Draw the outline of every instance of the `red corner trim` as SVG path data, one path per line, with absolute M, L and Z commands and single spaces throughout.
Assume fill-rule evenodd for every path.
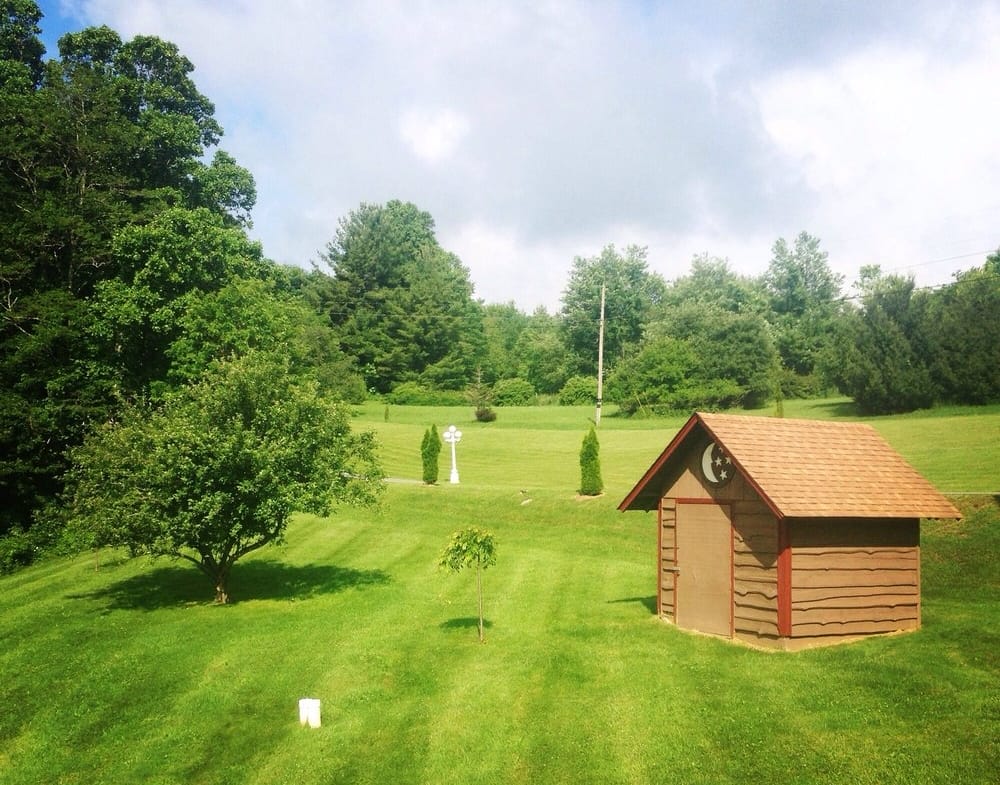
M 777 592 L 778 634 L 782 637 L 790 637 L 792 629 L 791 587 L 792 581 L 792 553 L 790 541 L 789 523 L 785 520 L 778 520 Z
M 662 617 L 662 596 L 663 562 L 662 538 L 663 526 L 663 508 L 662 497 L 658 505 L 657 526 L 657 543 L 656 566 L 656 608 L 658 617 Z

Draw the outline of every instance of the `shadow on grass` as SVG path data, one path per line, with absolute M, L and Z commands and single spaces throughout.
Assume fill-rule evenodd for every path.
M 831 419 L 855 419 L 861 416 L 856 405 L 853 401 L 837 401 L 833 402 L 821 403 L 812 407 L 818 412 L 822 412 Z
M 272 560 L 256 560 L 234 566 L 229 582 L 230 603 L 251 600 L 302 600 L 351 588 L 387 584 L 392 578 L 381 570 L 361 570 L 333 565 L 312 564 L 298 566 Z M 211 604 L 214 600 L 214 587 L 208 578 L 191 565 L 174 564 L 155 568 L 148 572 L 119 581 L 90 593 L 68 596 L 72 599 L 107 600 L 107 609 L 150 610 L 188 604 Z
M 651 596 L 639 597 L 631 597 L 614 600 L 607 600 L 608 604 L 625 603 L 639 603 L 645 606 L 650 613 L 651 614 L 656 615 L 656 595 Z
M 466 629 L 478 629 L 479 621 L 478 617 L 465 617 L 461 618 L 456 618 L 443 622 L 439 625 L 441 629 L 449 630 Z M 489 620 L 484 618 L 483 625 L 485 629 L 491 628 L 494 624 Z

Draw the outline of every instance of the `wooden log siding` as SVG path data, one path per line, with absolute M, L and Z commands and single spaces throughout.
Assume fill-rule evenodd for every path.
M 874 521 L 845 520 L 797 522 L 791 526 L 792 561 L 792 637 L 869 634 L 914 629 L 920 626 L 920 606 L 919 521 L 894 519 Z
M 758 500 L 744 500 L 733 503 L 734 560 L 733 581 L 733 626 L 735 635 L 778 637 L 777 596 L 777 522 L 764 503 Z
M 676 560 L 676 503 L 674 499 L 666 498 L 661 500 L 659 542 L 660 546 L 658 588 L 659 608 L 658 612 L 661 617 L 676 622 L 675 599 L 676 574 L 673 570 Z

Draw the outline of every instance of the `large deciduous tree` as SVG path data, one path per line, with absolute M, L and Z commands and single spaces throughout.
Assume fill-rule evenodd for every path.
M 518 359 L 518 375 L 528 380 L 538 392 L 545 394 L 557 393 L 572 374 L 573 359 L 568 356 L 560 332 L 560 319 L 547 313 L 544 308 L 538 307 L 530 316 L 527 324 L 518 337 L 514 352 Z
M 131 406 L 120 418 L 98 427 L 73 454 L 74 464 L 69 485 L 72 525 L 89 534 L 95 544 L 127 547 L 133 555 L 169 556 L 190 561 L 212 581 L 218 603 L 229 601 L 229 575 L 234 564 L 245 555 L 283 538 L 291 514 L 298 510 L 327 515 L 336 502 L 371 504 L 378 498 L 382 478 L 371 433 L 352 434 L 347 411 L 320 395 L 315 384 L 289 374 L 287 367 L 272 356 L 254 354 L 218 366 L 198 382 L 172 393 L 157 410 Z
M 605 388 L 605 396 L 618 404 L 624 414 L 646 414 L 687 409 L 693 403 L 694 389 L 697 385 L 698 357 L 687 342 L 666 336 L 646 340 L 638 351 L 618 363 L 608 378 Z M 727 394 L 735 394 L 735 390 L 726 389 Z M 700 396 L 704 398 L 707 392 L 703 390 Z
M 596 374 L 601 310 L 601 289 L 605 286 L 605 313 L 604 346 L 605 356 L 610 364 L 625 355 L 628 347 L 639 343 L 653 308 L 662 300 L 665 288 L 662 277 L 648 270 L 645 247 L 630 245 L 620 254 L 613 245 L 607 245 L 597 257 L 575 259 L 568 284 L 562 298 L 561 323 L 565 344 L 575 366 L 570 374 Z
M 40 9 L 33 0 L 1 0 L 0 5 L 0 90 L 11 88 L 29 88 L 38 84 L 42 77 L 43 69 L 42 56 L 46 51 L 38 36 L 42 33 L 39 25 L 42 15 Z
M 219 141 L 221 133 L 210 101 L 199 93 L 191 77 L 193 66 L 171 43 L 143 35 L 126 42 L 108 27 L 90 28 L 61 37 L 58 58 L 42 63 L 44 49 L 38 37 L 41 12 L 32 0 L 1 0 L 0 5 L 0 390 L 0 494 L 8 501 L 0 513 L 0 534 L 12 525 L 31 526 L 33 510 L 59 490 L 66 448 L 80 441 L 89 421 L 104 418 L 133 383 L 118 376 L 121 356 L 114 353 L 110 362 L 101 322 L 109 310 L 94 306 L 94 294 L 101 286 L 120 279 L 113 239 L 129 226 L 146 225 L 171 207 L 205 207 L 228 224 L 245 224 L 254 198 L 253 177 L 222 152 L 208 165 L 202 156 Z M 118 320 L 140 317 L 126 310 L 154 305 L 118 290 Z M 141 370 L 145 359 L 139 351 L 130 367 Z M 149 357 L 150 365 L 162 372 L 158 357 Z
M 670 282 L 664 291 L 663 302 L 666 307 L 686 306 L 692 303 L 734 313 L 763 313 L 768 306 L 759 280 L 745 277 L 733 271 L 730 267 L 728 259 L 716 257 L 706 254 L 700 254 L 693 257 L 689 273 Z
M 293 374 L 311 374 L 318 381 L 323 392 L 339 400 L 360 403 L 365 397 L 363 382 L 352 359 L 342 352 L 328 323 L 297 297 L 279 290 L 273 281 L 235 278 L 220 289 L 213 291 L 194 290 L 185 296 L 177 321 L 178 335 L 165 351 L 170 364 L 167 379 L 171 386 L 191 382 L 201 376 L 214 362 L 254 352 L 279 353 L 285 357 Z
M 775 332 L 776 342 L 786 373 L 784 384 L 787 394 L 816 393 L 822 384 L 814 377 L 817 361 L 829 344 L 833 325 L 841 309 L 841 287 L 844 277 L 833 272 L 829 265 L 827 252 L 821 249 L 819 239 L 801 231 L 791 248 L 783 237 L 776 241 L 772 249 L 772 259 L 762 280 L 770 309 L 770 316 Z
M 519 377 L 521 369 L 522 356 L 518 349 L 519 341 L 531 323 L 531 317 L 519 310 L 513 301 L 502 304 L 488 304 L 483 307 L 483 322 L 486 347 L 486 353 L 483 364 L 483 373 L 487 381 L 493 383 L 499 379 Z
M 111 262 L 116 276 L 98 284 L 94 298 L 94 323 L 91 329 L 100 345 L 105 362 L 116 370 L 124 394 L 129 396 L 146 394 L 164 387 L 170 368 L 168 348 L 182 333 L 184 312 L 196 295 L 218 291 L 233 279 L 262 279 L 267 270 L 259 244 L 250 241 L 240 228 L 226 224 L 222 217 L 204 208 L 193 209 L 173 208 L 163 212 L 148 224 L 126 227 L 116 235 L 112 248 Z
M 752 312 L 735 312 L 723 309 L 706 301 L 689 300 L 685 304 L 664 308 L 658 320 L 649 326 L 650 339 L 666 335 L 684 342 L 699 359 L 692 380 L 709 394 L 701 401 L 697 397 L 689 403 L 696 407 L 742 406 L 750 409 L 762 405 L 774 391 L 780 361 L 764 317 Z M 721 400 L 717 394 L 724 389 L 728 391 Z

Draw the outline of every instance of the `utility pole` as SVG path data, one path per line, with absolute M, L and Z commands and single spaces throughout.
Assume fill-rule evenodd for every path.
M 597 380 L 597 390 L 595 420 L 595 426 L 600 426 L 603 389 L 603 362 L 604 340 L 605 310 L 605 302 L 606 286 L 602 281 L 601 295 L 599 329 L 598 363 Z

